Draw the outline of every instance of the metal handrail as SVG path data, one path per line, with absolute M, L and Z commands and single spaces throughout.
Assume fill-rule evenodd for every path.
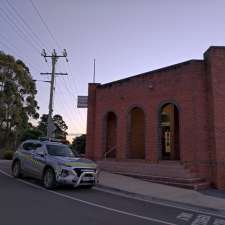
M 106 159 L 108 154 L 117 149 L 116 148 L 114 145 L 113 147 L 104 153 L 104 158 Z

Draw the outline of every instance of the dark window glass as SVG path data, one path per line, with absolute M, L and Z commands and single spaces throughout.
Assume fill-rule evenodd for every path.
M 47 150 L 49 155 L 55 156 L 70 157 L 74 157 L 78 155 L 74 155 L 74 154 L 70 148 L 65 145 L 47 145 Z
M 23 145 L 23 149 L 27 151 L 35 150 L 43 145 L 39 144 L 41 143 L 36 143 L 28 142 Z
M 27 151 L 33 150 L 33 143 L 28 142 L 23 145 L 23 149 Z

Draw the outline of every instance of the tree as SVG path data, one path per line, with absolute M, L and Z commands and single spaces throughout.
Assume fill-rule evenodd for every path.
M 43 136 L 47 136 L 47 127 L 48 115 L 47 114 L 43 114 L 41 117 L 37 127 L 43 134 Z
M 85 154 L 86 138 L 86 134 L 81 134 L 83 135 L 74 138 L 72 142 L 71 148 L 80 154 Z
M 56 127 L 55 136 L 57 138 L 65 140 L 67 135 L 69 134 L 65 131 L 69 128 L 68 127 L 63 119 L 61 115 L 57 114 L 53 116 L 53 120 Z
M 53 116 L 53 121 L 56 127 L 55 136 L 55 138 L 59 139 L 66 140 L 67 132 L 65 131 L 69 128 L 68 127 L 63 119 L 63 117 L 61 115 L 57 114 Z M 38 125 L 38 129 L 42 132 L 44 136 L 47 136 L 47 126 L 48 116 L 47 114 L 43 114 L 41 117 L 41 118 Z
M 0 117 L 0 139 L 1 147 L 8 146 L 6 147 L 12 146 L 13 142 L 15 146 L 20 137 L 20 135 L 28 126 L 28 122 L 30 118 L 36 119 L 40 116 L 37 112 L 38 108 L 39 109 L 35 96 L 37 92 L 36 88 L 35 83 L 32 79 L 29 69 L 21 60 L 15 60 L 15 58 L 0 51 Z
M 36 140 L 43 136 L 43 133 L 38 129 L 34 127 L 30 127 L 32 128 L 27 128 L 22 135 L 21 139 L 20 140 L 20 141 L 24 141 L 30 139 Z

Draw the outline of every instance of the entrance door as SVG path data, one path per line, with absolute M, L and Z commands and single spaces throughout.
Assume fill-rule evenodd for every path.
M 180 159 L 179 148 L 179 123 L 178 112 L 177 107 L 173 104 L 166 104 L 161 108 L 160 115 L 160 120 L 161 140 L 161 153 L 162 159 L 167 160 L 178 160 Z

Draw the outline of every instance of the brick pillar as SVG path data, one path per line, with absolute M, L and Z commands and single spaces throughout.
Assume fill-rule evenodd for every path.
M 117 127 L 117 159 L 120 160 L 126 159 L 126 152 L 127 132 L 126 115 L 126 113 L 124 112 L 120 112 L 122 113 L 118 114 Z
M 220 189 L 225 189 L 225 169 L 224 165 L 225 157 L 225 47 L 210 47 L 204 55 L 205 60 L 207 81 L 208 100 L 209 132 L 209 141 L 210 155 L 212 162 L 212 180 L 215 185 Z
M 158 139 L 157 141 L 158 135 L 158 124 L 156 111 L 155 111 L 157 107 L 153 105 L 146 114 L 146 151 L 146 155 L 145 159 L 154 163 L 158 162 L 159 158 L 158 147 Z
M 88 102 L 87 121 L 87 127 L 86 146 L 86 157 L 90 158 L 94 158 L 95 152 L 95 147 L 94 149 L 95 143 L 95 129 L 96 111 L 96 89 L 99 84 L 95 83 L 89 83 L 88 90 Z

